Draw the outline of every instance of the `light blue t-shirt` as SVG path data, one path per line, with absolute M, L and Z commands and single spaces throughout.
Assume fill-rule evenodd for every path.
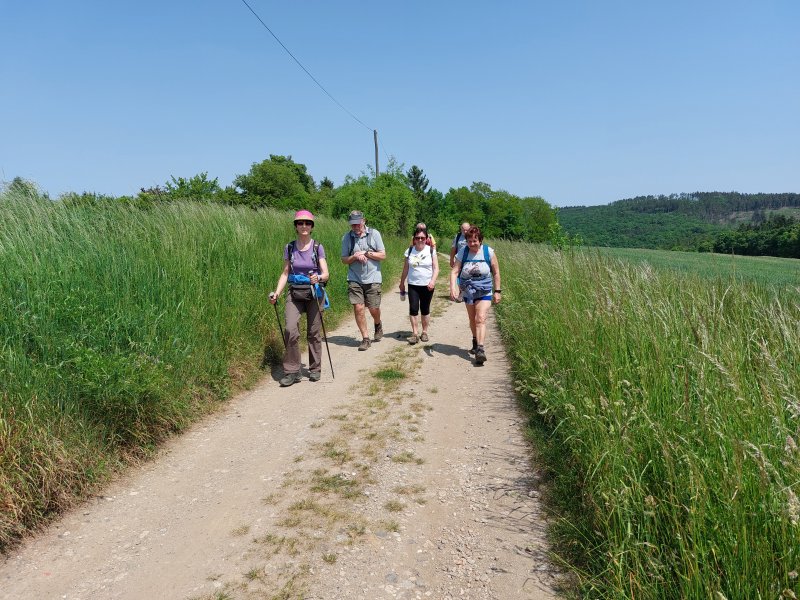
M 365 228 L 365 234 L 358 238 L 351 230 L 342 237 L 341 257 L 348 257 L 359 251 L 371 251 L 380 252 L 385 250 L 381 235 L 377 229 Z M 369 259 L 364 263 L 356 261 L 349 265 L 347 280 L 363 284 L 382 283 L 380 261 Z M 353 246 L 352 253 L 350 249 L 351 243 Z

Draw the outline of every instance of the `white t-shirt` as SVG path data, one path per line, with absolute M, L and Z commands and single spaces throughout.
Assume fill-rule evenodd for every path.
M 407 280 L 409 285 L 426 286 L 430 283 L 433 275 L 433 260 L 430 246 L 425 245 L 422 250 L 417 251 L 415 247 L 408 249 L 404 252 L 404 256 L 407 257 L 409 265 Z

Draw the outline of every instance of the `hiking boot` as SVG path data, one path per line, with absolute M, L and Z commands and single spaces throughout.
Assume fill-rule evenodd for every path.
M 477 346 L 475 353 L 475 361 L 476 365 L 482 365 L 486 360 L 486 356 L 485 351 L 483 346 Z
M 376 342 L 381 340 L 383 336 L 383 332 L 382 323 L 377 323 L 379 324 L 375 324 L 375 328 L 374 339 Z
M 418 343 L 418 337 L 415 335 L 411 335 L 408 339 L 409 344 L 414 345 Z
M 359 352 L 360 351 L 365 351 L 370 347 L 371 343 L 369 338 L 363 338 L 362 341 L 358 347 Z
M 322 374 L 318 371 L 314 371 L 316 372 L 310 372 L 309 375 L 309 381 L 313 382 L 317 382 L 320 381 L 321 375 Z
M 286 373 L 280 381 L 280 387 L 287 387 L 292 385 L 295 383 L 300 381 L 300 373 Z
M 478 347 L 476 338 L 473 338 L 472 341 L 472 348 L 468 351 L 469 353 L 474 355 L 476 352 L 477 347 Z
M 429 340 L 428 334 L 425 332 L 423 332 L 420 337 L 420 341 L 424 342 L 428 342 Z

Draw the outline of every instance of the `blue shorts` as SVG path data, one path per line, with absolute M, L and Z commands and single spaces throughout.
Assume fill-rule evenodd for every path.
M 484 300 L 491 301 L 493 297 L 491 294 L 485 296 L 477 298 L 473 298 L 472 300 L 468 300 L 465 296 L 464 299 L 464 303 L 468 305 L 473 305 L 477 303 L 477 302 L 484 301 Z

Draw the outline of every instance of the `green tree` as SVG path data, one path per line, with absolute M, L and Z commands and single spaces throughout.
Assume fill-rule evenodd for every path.
M 415 165 L 413 165 L 406 173 L 407 180 L 413 194 L 419 205 L 425 203 L 429 184 L 429 180 L 425 176 L 423 170 Z
M 334 197 L 332 215 L 338 217 L 345 217 L 350 211 L 355 209 L 363 211 L 369 225 L 385 233 L 404 235 L 410 234 L 416 221 L 415 199 L 400 165 L 392 158 L 384 171 L 376 178 L 371 167 L 357 179 L 348 176 L 343 185 L 336 190 Z
M 309 195 L 315 191 L 314 179 L 307 173 L 305 165 L 295 163 L 291 158 L 278 155 L 270 155 L 269 159 L 252 165 L 248 175 L 238 175 L 234 180 L 234 185 L 242 190 L 241 202 L 254 208 L 267 206 L 288 210 L 307 207 L 309 200 Z
M 425 222 L 436 235 L 438 239 L 446 240 L 455 236 L 459 229 L 460 223 L 456 216 L 452 200 L 436 189 L 431 189 L 428 193 L 428 200 L 423 211 L 418 216 L 421 222 Z
M 559 234 L 561 233 L 557 215 L 557 210 L 550 206 L 542 197 L 525 197 L 520 199 L 520 203 L 523 216 L 523 226 L 524 234 L 521 238 L 529 242 L 540 243 L 552 239 L 553 228 L 558 225 Z
M 486 236 L 492 238 L 525 239 L 525 228 L 523 210 L 518 197 L 505 191 L 499 190 L 497 191 L 489 191 L 484 200 L 484 210 L 486 217 L 486 224 L 482 228 Z
M 305 206 L 315 214 L 331 216 L 334 209 L 334 204 L 335 188 L 333 183 L 329 178 L 325 177 L 320 181 L 319 188 L 314 193 L 310 194 L 308 206 Z
M 188 179 L 181 177 L 177 177 L 171 176 L 171 180 L 165 184 L 166 193 L 174 200 L 181 199 L 201 200 L 204 199 L 215 199 L 221 194 L 222 189 L 218 183 L 218 177 L 211 180 L 208 179 L 207 172 L 203 172 Z
M 456 222 L 460 223 L 465 221 L 483 227 L 485 223 L 485 214 L 483 208 L 483 203 L 484 199 L 482 195 L 464 186 L 457 188 L 450 188 L 445 197 L 445 202 L 451 205 Z

